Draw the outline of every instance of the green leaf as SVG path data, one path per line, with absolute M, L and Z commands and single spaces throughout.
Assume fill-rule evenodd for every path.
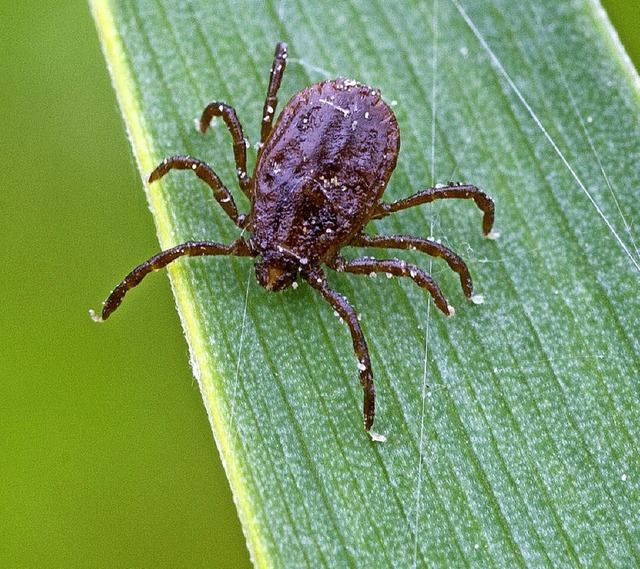
M 450 178 L 482 186 L 496 199 L 498 241 L 488 241 L 480 235 L 481 216 L 471 203 L 448 201 L 403 212 L 371 225 L 380 234 L 432 235 L 465 257 L 485 304 L 468 303 L 447 265 L 410 251 L 397 254 L 430 270 L 458 313 L 451 320 L 436 312 L 426 292 L 409 282 L 330 274 L 330 282 L 358 308 L 371 351 L 379 399 L 375 429 L 389 437 L 385 444 L 374 443 L 361 428 L 362 395 L 348 331 L 322 299 L 306 285 L 276 295 L 257 286 L 250 259 L 210 258 L 180 260 L 169 270 L 193 363 L 255 565 L 262 567 L 640 566 L 639 288 L 640 82 L 596 1 L 514 3 L 507 0 L 296 2 L 194 2 L 93 0 L 93 10 L 140 169 L 145 175 L 167 155 L 188 154 L 207 160 L 235 194 L 243 212 L 250 206 L 236 188 L 230 136 L 221 121 L 203 137 L 192 126 L 207 102 L 220 99 L 235 107 L 251 142 L 258 139 L 262 107 L 275 41 L 287 41 L 290 57 L 280 96 L 280 103 L 311 82 L 342 75 L 378 87 L 397 115 L 402 135 L 400 159 L 385 196 L 391 201 Z M 159 183 L 145 186 L 163 249 L 191 238 L 231 242 L 239 233 L 213 200 L 209 189 L 188 172 L 172 172 Z M 137 300 L 134 291 L 120 309 Z

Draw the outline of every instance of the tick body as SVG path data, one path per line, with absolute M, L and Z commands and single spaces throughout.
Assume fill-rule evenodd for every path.
M 155 182 L 172 169 L 190 169 L 212 189 L 214 197 L 236 225 L 250 234 L 248 238 L 242 236 L 229 245 L 206 241 L 190 241 L 161 252 L 136 268 L 116 287 L 104 303 L 102 313 L 96 320 L 104 320 L 119 306 L 126 292 L 151 272 L 162 268 L 182 256 L 209 256 L 232 255 L 258 258 L 255 267 L 257 281 L 267 290 L 278 291 L 285 289 L 301 278 L 320 293 L 347 324 L 351 334 L 364 396 L 363 416 L 365 430 L 370 431 L 375 417 L 375 390 L 368 348 L 355 311 L 346 298 L 329 287 L 322 265 L 338 271 L 369 275 L 379 272 L 410 278 L 430 293 L 437 307 L 448 316 L 454 313 L 435 281 L 422 269 L 398 259 L 378 260 L 369 256 L 346 260 L 339 254 L 345 246 L 417 250 L 444 259 L 459 276 L 464 294 L 471 299 L 473 286 L 466 264 L 456 253 L 432 240 L 407 235 L 369 236 L 362 232 L 368 222 L 407 208 L 441 199 L 456 198 L 473 199 L 483 213 L 483 233 L 490 237 L 494 216 L 494 202 L 476 186 L 457 184 L 428 188 L 409 197 L 390 203 L 380 201 L 397 161 L 400 144 L 399 130 L 395 116 L 376 90 L 348 79 L 339 78 L 311 85 L 292 96 L 273 126 L 278 91 L 286 63 L 286 44 L 278 43 L 276 48 L 262 119 L 261 144 L 252 178 L 248 176 L 246 165 L 246 146 L 242 127 L 233 108 L 215 100 L 204 109 L 199 126 L 204 134 L 214 116 L 222 116 L 232 137 L 238 180 L 241 189 L 252 202 L 249 215 L 239 214 L 232 195 L 206 163 L 188 156 L 175 156 L 164 160 L 150 175 L 149 182 Z
M 280 290 L 292 283 L 300 269 L 312 268 L 336 259 L 340 249 L 352 240 L 366 225 L 379 201 L 395 166 L 399 149 L 399 132 L 393 112 L 382 100 L 378 92 L 349 80 L 337 79 L 312 85 L 297 93 L 285 107 L 260 153 L 255 170 L 251 223 L 254 247 L 262 259 L 256 265 L 256 274 L 260 284 L 270 290 Z

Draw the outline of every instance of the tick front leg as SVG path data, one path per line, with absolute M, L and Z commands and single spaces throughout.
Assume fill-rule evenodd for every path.
M 247 159 L 246 154 L 247 146 L 247 142 L 244 137 L 243 130 L 234 108 L 224 103 L 215 101 L 208 104 L 203 111 L 198 127 L 201 133 L 205 134 L 213 118 L 221 115 L 232 137 L 234 155 L 238 180 L 241 189 L 246 196 L 251 200 L 251 179 L 247 173 Z
M 364 234 L 360 234 L 355 236 L 348 246 L 367 247 L 386 248 L 407 250 L 414 249 L 425 253 L 431 256 L 444 259 L 452 270 L 458 274 L 464 294 L 471 299 L 473 295 L 473 283 L 467 265 L 458 255 L 448 248 L 434 241 L 416 237 L 400 235 L 390 236 L 371 236 Z
M 475 186 L 450 183 L 449 185 L 426 189 L 407 198 L 390 203 L 380 203 L 374 211 L 372 219 L 378 219 L 383 218 L 395 212 L 419 205 L 442 199 L 473 199 L 478 207 L 484 214 L 482 230 L 484 235 L 488 237 L 492 236 L 491 231 L 494 221 L 495 205 L 491 197 Z
M 281 42 L 276 44 L 274 59 L 270 72 L 270 79 L 266 97 L 263 109 L 261 133 L 261 142 L 264 143 L 271 132 L 273 120 L 277 103 L 277 93 L 280 87 L 283 75 L 286 67 L 287 47 L 286 43 Z
M 320 292 L 333 308 L 348 325 L 352 338 L 354 351 L 357 359 L 360 372 L 360 382 L 364 392 L 363 417 L 365 430 L 369 432 L 374 422 L 375 412 L 375 393 L 373 376 L 367 343 L 359 323 L 356 312 L 346 299 L 346 298 L 329 288 L 325 275 L 320 269 L 316 269 L 302 274 L 303 278 L 314 288 Z M 379 435 L 372 435 L 377 440 L 382 440 Z
M 164 159 L 160 164 L 149 176 L 149 184 L 158 180 L 171 170 L 191 170 L 212 189 L 214 197 L 227 214 L 240 229 L 245 228 L 249 218 L 243 214 L 239 215 L 233 197 L 210 166 L 201 160 L 187 156 L 176 156 Z
M 410 278 L 417 284 L 428 291 L 431 295 L 436 305 L 446 316 L 454 316 L 454 309 L 449 304 L 437 284 L 431 276 L 416 266 L 397 259 L 379 260 L 379 259 L 364 257 L 355 259 L 349 261 L 341 257 L 337 257 L 329 266 L 339 272 L 347 272 L 357 274 L 362 274 L 375 276 L 375 273 L 382 272 L 390 275 Z
M 182 256 L 218 256 L 222 255 L 249 256 L 253 255 L 248 243 L 241 237 L 230 245 L 225 245 L 214 242 L 200 241 L 187 242 L 157 254 L 131 271 L 124 279 L 111 293 L 103 305 L 102 313 L 99 317 L 91 310 L 91 315 L 94 320 L 99 322 L 107 319 L 112 312 L 116 310 L 121 303 L 127 291 L 136 286 L 150 273 L 161 269 Z

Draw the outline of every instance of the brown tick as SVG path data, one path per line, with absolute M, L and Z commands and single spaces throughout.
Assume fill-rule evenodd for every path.
M 473 285 L 467 266 L 455 252 L 430 239 L 403 235 L 370 236 L 362 232 L 368 222 L 411 207 L 441 199 L 472 198 L 484 215 L 482 228 L 484 235 L 490 236 L 494 218 L 494 204 L 491 198 L 475 186 L 452 183 L 423 190 L 407 198 L 390 203 L 379 202 L 396 165 L 400 143 L 399 129 L 393 112 L 376 90 L 348 79 L 340 78 L 310 85 L 294 95 L 284 108 L 273 126 L 278 91 L 286 65 L 287 47 L 285 43 L 277 43 L 262 117 L 261 140 L 253 177 L 247 175 L 245 138 L 235 110 L 225 103 L 212 102 L 204 109 L 199 125 L 200 132 L 205 133 L 212 119 L 221 115 L 232 137 L 239 186 L 252 203 L 249 215 L 239 214 L 234 199 L 210 166 L 200 160 L 187 156 L 175 156 L 164 160 L 149 176 L 149 182 L 157 181 L 172 169 L 189 169 L 210 186 L 214 197 L 225 212 L 240 229 L 251 234 L 249 238 L 240 237 L 229 245 L 206 241 L 189 241 L 157 254 L 130 272 L 105 300 L 99 321 L 106 319 L 120 304 L 127 291 L 138 285 L 148 273 L 162 268 L 180 257 L 233 255 L 259 258 L 254 267 L 259 285 L 270 291 L 280 291 L 292 285 L 299 276 L 323 296 L 349 327 L 358 364 L 361 385 L 364 391 L 364 428 L 370 432 L 375 414 L 375 389 L 368 348 L 355 310 L 344 297 L 330 288 L 321 264 L 337 271 L 368 275 L 379 272 L 411 279 L 430 293 L 437 307 L 446 315 L 454 314 L 434 279 L 419 267 L 397 259 L 378 260 L 367 256 L 348 260 L 339 255 L 344 246 L 417 250 L 432 256 L 443 258 L 459 276 L 464 294 L 472 299 Z M 376 440 L 383 440 L 383 436 L 370 433 Z

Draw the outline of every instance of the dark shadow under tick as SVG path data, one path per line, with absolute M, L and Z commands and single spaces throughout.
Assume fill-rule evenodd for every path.
M 434 279 L 422 269 L 398 259 L 378 260 L 369 256 L 348 260 L 339 255 L 344 246 L 395 249 L 414 249 L 444 260 L 459 276 L 464 294 L 473 299 L 473 285 L 466 263 L 450 249 L 430 239 L 404 235 L 370 236 L 362 232 L 368 222 L 408 208 L 442 199 L 457 198 L 472 199 L 484 214 L 482 228 L 483 234 L 490 237 L 494 218 L 494 204 L 491 198 L 475 186 L 453 183 L 423 190 L 407 198 L 390 203 L 379 202 L 396 165 L 400 144 L 400 136 L 395 116 L 378 91 L 349 79 L 340 78 L 311 85 L 296 93 L 286 105 L 273 126 L 278 91 L 286 65 L 287 45 L 278 42 L 262 115 L 261 144 L 252 178 L 248 175 L 246 165 L 246 142 L 235 110 L 225 103 L 212 102 L 204 109 L 198 128 L 203 134 L 214 117 L 222 117 L 232 137 L 239 186 L 252 203 L 249 215 L 239 214 L 234 199 L 210 166 L 190 156 L 175 156 L 164 160 L 149 176 L 149 183 L 158 180 L 172 169 L 190 169 L 211 188 L 215 199 L 237 227 L 251 234 L 249 238 L 240 237 L 229 245 L 206 241 L 189 241 L 155 255 L 128 274 L 106 300 L 100 317 L 93 314 L 94 320 L 105 320 L 119 306 L 128 290 L 138 285 L 145 276 L 184 256 L 212 256 L 231 255 L 258 258 L 254 271 L 260 285 L 269 291 L 280 291 L 292 285 L 299 276 L 320 293 L 348 325 L 358 363 L 360 382 L 364 391 L 363 426 L 377 441 L 385 438 L 371 431 L 375 414 L 375 390 L 368 347 L 355 311 L 346 298 L 329 287 L 322 264 L 341 272 L 370 275 L 380 272 L 410 279 L 429 292 L 438 308 L 447 316 L 454 313 Z

